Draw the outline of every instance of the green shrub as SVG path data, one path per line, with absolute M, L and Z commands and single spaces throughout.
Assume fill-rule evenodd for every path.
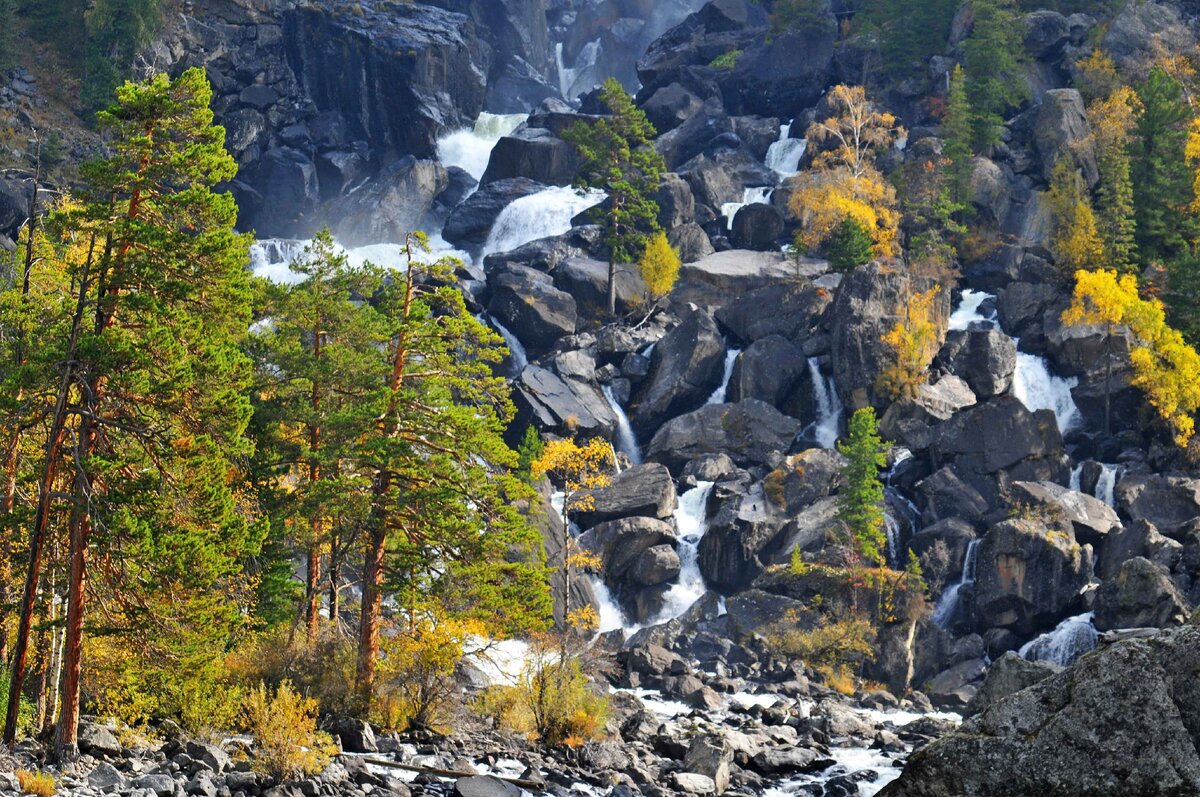
M 709 67 L 725 70 L 733 69 L 737 64 L 742 55 L 744 55 L 744 51 L 740 49 L 733 49 L 726 52 L 712 60 Z

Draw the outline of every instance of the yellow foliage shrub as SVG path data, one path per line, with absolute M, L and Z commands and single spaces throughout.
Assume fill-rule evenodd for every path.
M 446 719 L 445 715 L 459 691 L 455 678 L 455 668 L 463 656 L 466 645 L 472 638 L 482 636 L 485 630 L 481 624 L 441 617 L 429 616 L 394 634 L 385 635 L 381 641 L 381 653 L 377 678 L 380 690 L 376 700 L 377 720 L 387 728 L 401 731 L 415 728 L 434 729 Z
M 36 795 L 40 797 L 53 797 L 57 792 L 57 784 L 53 776 L 47 773 L 37 772 L 22 769 L 15 772 L 22 793 Z
M 660 231 L 649 239 L 639 264 L 639 270 L 651 298 L 656 300 L 668 294 L 675 285 L 681 266 L 680 254 L 668 241 L 666 233 Z
M 332 633 L 324 633 L 315 643 L 309 643 L 303 633 L 293 633 L 287 628 L 280 628 L 251 638 L 238 647 L 227 659 L 227 666 L 232 679 L 245 684 L 263 683 L 272 687 L 287 681 L 303 694 L 314 697 L 325 712 L 337 715 L 351 715 L 358 707 L 354 688 L 356 651 L 352 641 Z
M 933 303 L 941 289 L 936 287 L 927 291 L 911 295 L 901 310 L 901 318 L 881 340 L 892 349 L 896 361 L 880 374 L 879 384 L 880 390 L 893 399 L 913 395 L 926 380 L 929 366 L 939 349 L 938 330 L 932 315 Z
M 874 659 L 875 628 L 866 617 L 852 615 L 841 619 L 825 618 L 815 627 L 807 630 L 799 628 L 795 617 L 788 617 L 767 627 L 765 637 L 768 647 L 778 655 L 800 659 L 823 675 L 830 687 L 846 693 L 854 692 L 853 671 L 864 661 Z
M 293 780 L 322 771 L 336 752 L 336 747 L 329 735 L 317 730 L 317 700 L 299 695 L 288 681 L 284 681 L 273 692 L 262 684 L 248 693 L 244 702 L 244 728 L 256 738 L 256 754 L 251 764 L 255 770 L 278 781 Z

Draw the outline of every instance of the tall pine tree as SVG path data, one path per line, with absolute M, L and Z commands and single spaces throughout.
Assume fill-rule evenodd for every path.
M 974 113 L 973 126 L 974 146 L 978 152 L 999 142 L 1005 114 L 1027 99 L 1028 93 L 1022 68 L 1024 59 L 1023 28 L 1012 0 L 972 0 L 973 26 L 970 35 L 963 45 L 967 78 L 967 94 Z
M 1192 117 L 1179 83 L 1160 68 L 1155 68 L 1137 90 L 1143 109 L 1136 126 L 1136 136 L 1131 147 L 1131 166 L 1138 252 L 1144 264 L 1168 264 L 1188 251 L 1189 242 L 1195 239 L 1195 223 L 1186 212 L 1192 197 L 1192 178 L 1185 162 L 1186 125 Z

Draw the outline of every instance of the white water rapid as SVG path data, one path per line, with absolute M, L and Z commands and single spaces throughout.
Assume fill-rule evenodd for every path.
M 492 151 L 500 139 L 512 132 L 527 119 L 526 114 L 513 114 L 501 115 L 484 112 L 480 114 L 472 128 L 458 130 L 441 137 L 436 143 L 438 159 L 446 168 L 456 166 L 465 170 L 477 181 L 481 179 L 487 168 Z
M 741 349 L 728 349 L 725 360 L 722 381 L 720 385 L 710 396 L 706 402 L 706 405 L 726 404 L 729 383 L 732 375 L 737 358 L 741 354 Z
M 721 207 L 721 214 L 726 220 L 727 229 L 732 230 L 736 215 L 742 208 L 752 204 L 768 204 L 774 191 L 772 187 L 757 187 L 744 189 L 742 202 L 724 203 Z
M 1090 612 L 1065 619 L 1053 630 L 1030 641 L 1020 648 L 1019 655 L 1026 660 L 1035 661 L 1047 661 L 1063 666 L 1068 666 L 1078 658 L 1096 647 L 1098 636 L 1093 620 L 1093 614 Z
M 974 539 L 969 542 L 965 552 L 962 573 L 958 583 L 946 587 L 936 606 L 933 619 L 939 627 L 945 628 L 955 614 L 959 601 L 959 593 L 963 587 L 974 583 L 976 571 L 977 551 L 980 540 Z
M 657 615 L 648 622 L 648 626 L 665 623 L 682 615 L 705 594 L 706 586 L 698 564 L 698 545 L 707 529 L 707 503 L 713 487 L 713 482 L 698 482 L 696 486 L 681 495 L 674 516 L 678 531 L 681 568 L 677 581 L 664 596 L 664 605 Z
M 617 419 L 617 449 L 628 457 L 632 464 L 637 465 L 642 463 L 642 457 L 638 441 L 625 411 L 615 397 L 610 385 L 602 385 L 601 390 Z
M 488 322 L 503 338 L 509 350 L 510 371 L 509 376 L 513 378 L 519 377 L 524 370 L 528 363 L 528 357 L 525 348 L 519 339 L 508 329 L 496 319 L 488 316 Z
M 809 357 L 808 363 L 817 413 L 817 418 L 813 427 L 816 441 L 823 449 L 835 449 L 839 434 L 842 415 L 842 406 L 832 377 L 827 379 L 822 375 L 818 359 Z
M 1082 423 L 1082 417 L 1070 391 L 1079 384 L 1076 378 L 1065 378 L 1053 375 L 1045 358 L 1018 350 L 1016 369 L 1013 380 L 1011 391 L 1031 412 L 1043 409 L 1053 410 L 1060 430 L 1065 434 Z M 989 299 L 995 299 L 992 295 L 968 289 L 963 291 L 960 305 L 950 317 L 949 330 L 986 329 L 1001 329 L 994 311 L 990 316 L 983 316 L 980 306 Z M 1018 339 L 1012 338 L 1015 344 L 1019 343 Z
M 794 123 L 781 126 L 780 139 L 770 145 L 766 159 L 766 165 L 776 172 L 781 178 L 789 178 L 799 173 L 799 165 L 807 149 L 807 139 L 797 139 L 790 137 Z
M 517 199 L 502 210 L 494 224 L 483 248 L 483 256 L 495 253 L 511 251 L 533 241 L 566 233 L 571 229 L 571 220 L 580 213 L 600 203 L 605 198 L 603 192 L 592 190 L 581 193 L 570 187 L 550 187 L 536 193 Z

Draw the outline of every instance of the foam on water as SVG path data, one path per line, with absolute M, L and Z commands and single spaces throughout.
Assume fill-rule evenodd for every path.
M 807 139 L 797 139 L 790 137 L 794 123 L 781 126 L 779 139 L 770 146 L 766 158 L 766 165 L 776 172 L 781 178 L 790 178 L 799 172 L 799 165 L 807 149 Z
M 728 387 L 737 358 L 741 354 L 741 349 L 729 349 L 726 355 L 724 366 L 722 381 L 720 385 L 710 396 L 706 402 L 706 405 L 713 405 L 726 403 Z
M 1095 648 L 1098 640 L 1098 634 L 1093 622 L 1094 614 L 1090 612 L 1065 619 L 1053 630 L 1030 641 L 1020 648 L 1019 653 L 1021 657 L 1031 661 L 1046 661 L 1063 666 L 1068 666 L 1081 656 Z
M 705 594 L 706 586 L 698 564 L 698 546 L 707 530 L 707 503 L 714 483 L 702 481 L 680 496 L 674 516 L 679 536 L 679 555 L 681 564 L 680 575 L 664 596 L 664 604 L 660 612 L 646 625 L 651 626 L 670 621 L 682 615 Z
M 483 249 L 483 255 L 511 251 L 523 245 L 540 239 L 564 234 L 570 230 L 572 219 L 580 213 L 602 202 L 606 195 L 602 191 L 590 190 L 582 193 L 567 187 L 550 187 L 531 195 L 519 198 L 504 208 L 495 221 Z
M 601 390 L 617 419 L 617 448 L 629 458 L 632 464 L 637 465 L 642 463 L 642 457 L 638 440 L 625 411 L 613 394 L 611 385 L 602 385 Z
M 445 168 L 456 166 L 466 171 L 477 181 L 481 179 L 487 168 L 492 152 L 499 140 L 513 131 L 527 119 L 526 114 L 513 114 L 501 115 L 484 112 L 480 114 L 473 127 L 454 131 L 439 138 L 436 143 L 438 159 Z
M 818 358 L 809 358 L 808 363 L 816 407 L 818 412 L 814 426 L 815 440 L 824 449 L 834 449 L 839 436 L 842 413 L 842 407 L 833 378 L 826 378 L 821 372 Z

